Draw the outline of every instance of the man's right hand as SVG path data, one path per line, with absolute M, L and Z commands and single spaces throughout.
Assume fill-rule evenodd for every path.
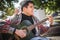
M 26 37 L 26 30 L 20 30 L 16 29 L 15 34 L 22 38 Z

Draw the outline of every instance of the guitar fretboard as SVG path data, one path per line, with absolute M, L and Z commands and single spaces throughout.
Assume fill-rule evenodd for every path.
M 35 24 L 28 27 L 26 28 L 30 31 L 36 27 L 37 26 L 46 21 L 48 18 L 46 18 L 41 21 Z

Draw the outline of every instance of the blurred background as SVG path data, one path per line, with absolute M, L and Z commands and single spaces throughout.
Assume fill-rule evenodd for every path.
M 54 22 L 55 26 L 57 23 L 59 26 L 60 22 L 60 0 L 31 0 L 33 1 L 35 5 L 35 8 L 34 13 L 36 13 L 34 14 L 39 13 L 35 16 L 40 17 L 38 15 L 41 13 L 45 13 L 45 15 L 49 15 L 56 16 L 55 18 L 54 16 Z M 9 17 L 10 15 L 11 17 L 14 13 L 15 8 L 18 8 L 16 9 L 20 10 L 20 2 L 24 0 L 0 0 L 0 20 L 2 20 L 3 18 L 3 20 Z M 37 11 L 38 11 L 39 12 L 37 12 Z
M 43 14 L 42 16 L 46 16 L 45 15 L 47 16 L 49 15 L 53 16 L 54 21 L 53 24 L 54 28 L 55 26 L 59 26 L 60 28 L 60 0 L 32 0 L 34 3 L 34 7 L 35 7 L 34 11 L 34 15 L 40 20 L 40 14 L 44 13 Z M 15 9 L 19 9 L 17 10 L 20 11 L 20 6 L 21 8 L 20 3 L 21 1 L 25 1 L 23 0 L 0 0 L 0 20 L 6 20 L 4 19 L 8 18 L 14 14 Z M 53 38 L 56 40 L 59 40 L 60 38 L 59 36 L 57 39 L 55 39 L 56 37 Z M 49 24 L 48 22 L 47 26 Z M 53 30 L 56 28 L 52 29 Z M 55 30 L 54 33 L 56 32 Z M 58 30 L 57 28 L 56 30 Z M 50 31 L 49 33 L 51 33 Z M 60 31 L 59 32 L 60 34 Z M 58 35 L 59 35 L 59 34 L 58 33 Z

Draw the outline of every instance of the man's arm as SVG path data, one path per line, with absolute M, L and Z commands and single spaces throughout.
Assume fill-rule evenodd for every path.
M 15 28 L 9 26 L 9 25 L 6 25 L 2 26 L 1 30 L 2 28 L 1 32 L 4 33 L 15 34 L 22 38 L 26 37 L 26 30 L 19 30 Z
M 22 37 L 20 38 L 26 37 L 26 32 L 25 34 L 24 30 L 19 30 L 15 28 L 11 27 L 8 25 L 7 26 L 8 33 L 12 34 L 16 34 L 20 37 Z M 6 23 L 11 24 L 9 22 Z
M 8 33 L 12 34 L 16 34 L 18 36 L 22 38 L 26 37 L 26 30 L 20 30 L 10 27 Z
M 17 14 L 13 14 L 13 15 L 9 17 L 6 19 L 4 20 L 8 21 L 8 20 L 12 23 L 13 23 L 18 19 L 18 15 Z
M 26 30 L 19 30 L 15 28 L 11 27 L 10 26 L 11 23 L 14 23 L 18 20 L 20 23 L 20 17 L 17 16 L 19 16 L 15 10 L 15 14 L 14 14 L 11 16 L 9 16 L 11 17 L 4 20 L 8 23 L 1 29 L 4 29 L 8 32 L 6 33 L 12 34 L 16 34 L 22 38 L 26 36 L 26 32 L 25 34 Z
M 6 19 L 7 20 L 8 20 L 12 23 L 17 23 L 15 22 L 19 21 L 17 24 L 20 22 L 21 16 L 20 14 L 22 13 L 16 8 L 14 11 L 14 14 Z

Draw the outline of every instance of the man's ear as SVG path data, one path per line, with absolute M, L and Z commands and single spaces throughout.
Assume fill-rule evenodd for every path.
M 23 7 L 24 12 L 26 10 L 28 9 L 25 7 Z

